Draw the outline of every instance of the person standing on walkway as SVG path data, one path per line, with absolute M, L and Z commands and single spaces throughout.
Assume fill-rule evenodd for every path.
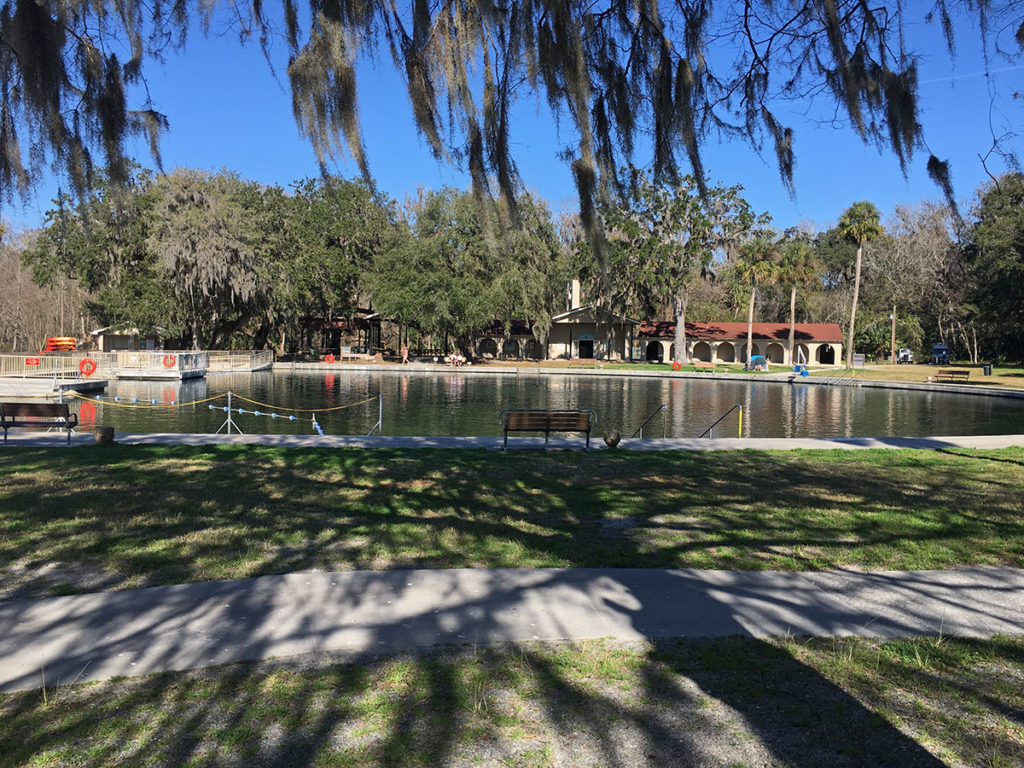
M 409 364 L 408 354 L 409 350 L 407 344 L 403 344 L 401 348 L 402 364 Z

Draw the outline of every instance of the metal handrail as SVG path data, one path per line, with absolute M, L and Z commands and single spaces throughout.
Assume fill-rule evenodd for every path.
M 378 403 L 378 420 L 370 429 L 367 433 L 367 437 L 373 435 L 374 431 L 377 431 L 378 436 L 382 436 L 383 414 L 383 404 L 382 393 L 378 393 L 377 397 Z
M 661 403 L 645 420 L 635 432 L 631 435 L 631 439 L 638 436 L 642 438 L 643 429 L 660 411 L 667 409 L 667 403 Z M 663 429 L 667 434 L 667 422 Z
M 842 373 L 828 378 L 825 382 L 826 385 L 832 386 L 836 385 L 841 386 L 845 386 L 854 382 L 854 371 L 851 369 Z
M 738 437 L 742 437 L 743 406 L 740 404 L 736 404 L 720 417 L 700 435 L 698 439 L 708 436 L 713 437 L 713 428 L 728 416 L 735 410 L 739 409 L 739 416 Z

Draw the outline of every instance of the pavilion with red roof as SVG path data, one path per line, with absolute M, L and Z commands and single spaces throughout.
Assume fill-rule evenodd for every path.
M 839 363 L 842 358 L 843 333 L 837 323 L 797 323 L 794 328 L 794 352 L 789 351 L 789 323 L 753 323 L 752 354 L 764 356 L 771 363 L 790 365 L 800 361 L 809 365 L 831 365 Z M 686 322 L 685 331 L 688 360 L 726 363 L 747 361 L 747 322 L 696 323 Z M 648 360 L 672 360 L 674 355 L 676 323 L 669 321 L 645 321 L 637 329 L 633 356 Z

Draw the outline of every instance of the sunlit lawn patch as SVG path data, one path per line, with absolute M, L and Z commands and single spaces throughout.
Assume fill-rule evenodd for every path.
M 243 577 L 305 569 L 421 567 L 677 567 L 795 570 L 847 566 L 882 569 L 924 569 L 983 564 L 1024 565 L 1024 448 L 995 451 L 825 451 L 632 454 L 625 452 L 525 452 L 284 449 L 261 447 L 141 447 L 111 445 L 55 450 L 16 448 L 0 453 L 0 596 L 28 595 Z

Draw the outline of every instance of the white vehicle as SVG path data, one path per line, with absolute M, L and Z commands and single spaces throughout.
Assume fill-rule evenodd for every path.
M 900 348 L 897 353 L 896 360 L 897 364 L 911 364 L 915 361 L 911 350 L 907 348 Z

